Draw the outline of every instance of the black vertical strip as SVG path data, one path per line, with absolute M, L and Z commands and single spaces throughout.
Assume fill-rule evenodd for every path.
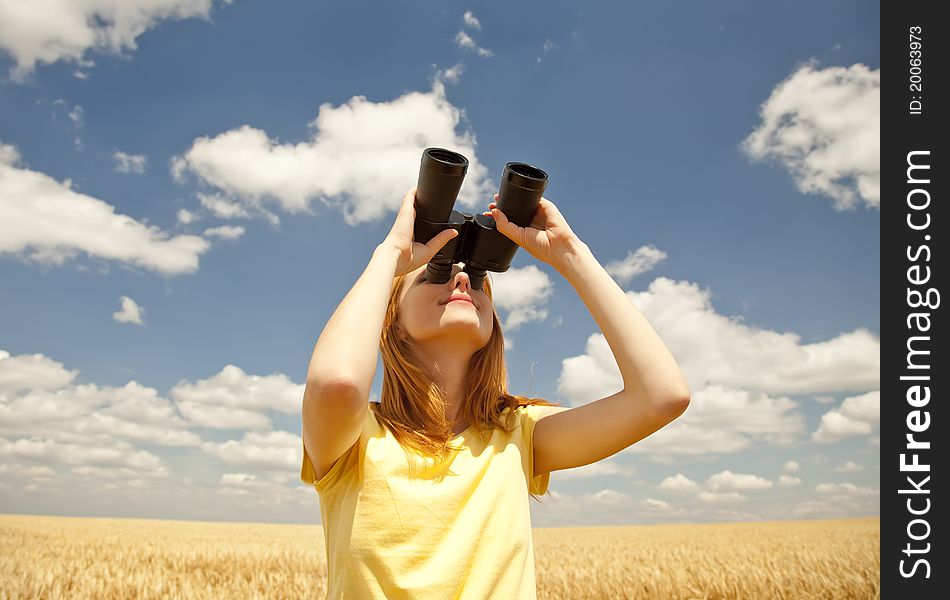
M 937 19 L 937 2 L 901 2 L 891 0 L 881 4 L 882 126 L 881 167 L 882 198 L 881 215 L 881 378 L 881 581 L 883 598 L 945 598 L 947 593 L 947 565 L 935 557 L 948 555 L 938 538 L 943 531 L 941 516 L 947 509 L 935 491 L 935 482 L 945 483 L 936 452 L 947 454 L 944 403 L 948 401 L 947 381 L 950 377 L 946 352 L 938 351 L 939 341 L 947 348 L 941 293 L 950 264 L 946 256 L 947 180 L 950 157 L 945 150 L 947 131 L 945 111 L 950 110 L 944 79 L 948 76 L 947 43 L 950 23 Z

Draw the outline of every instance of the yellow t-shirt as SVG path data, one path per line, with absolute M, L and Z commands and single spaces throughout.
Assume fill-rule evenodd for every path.
M 545 494 L 551 473 L 533 477 L 533 431 L 543 407 L 532 405 L 516 408 L 511 433 L 496 427 L 486 441 L 471 427 L 452 439 L 452 445 L 462 448 L 443 462 L 411 455 L 417 466 L 411 477 L 406 455 L 388 428 L 380 424 L 370 408 L 358 440 L 318 482 L 311 461 L 304 448 L 300 479 L 318 491 L 328 562 L 328 599 L 496 599 L 507 600 L 536 599 L 533 544 L 528 493 Z

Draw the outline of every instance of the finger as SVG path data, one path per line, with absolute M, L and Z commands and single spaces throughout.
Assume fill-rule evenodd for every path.
M 490 212 L 495 222 L 497 230 L 513 241 L 518 242 L 519 236 L 518 232 L 521 228 L 509 221 L 502 211 L 494 207 Z
M 427 251 L 426 263 L 430 261 L 449 241 L 458 235 L 458 231 L 454 229 L 446 229 L 438 234 L 425 244 Z

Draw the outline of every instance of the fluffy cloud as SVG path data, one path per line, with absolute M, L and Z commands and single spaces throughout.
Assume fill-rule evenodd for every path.
M 201 448 L 204 452 L 217 458 L 228 465 L 261 469 L 290 469 L 299 468 L 302 457 L 302 444 L 300 436 L 284 431 L 272 431 L 265 433 L 247 432 L 241 440 L 229 440 L 223 443 L 203 442 Z
M 7 351 L 0 350 L 0 398 L 5 401 L 23 390 L 54 390 L 62 388 L 70 384 L 78 374 L 78 371 L 65 369 L 63 364 L 38 353 L 13 356 Z
M 220 227 L 206 228 L 203 234 L 206 237 L 217 237 L 223 239 L 236 239 L 240 237 L 245 233 L 245 228 L 238 226 L 218 226 Z
M 389 102 L 373 102 L 359 95 L 337 108 L 326 102 L 320 106 L 316 119 L 308 125 L 315 131 L 310 139 L 296 143 L 283 143 L 270 139 L 265 132 L 247 125 L 214 136 L 196 139 L 185 153 L 172 159 L 172 175 L 181 183 L 189 173 L 215 192 L 200 197 L 203 204 L 222 218 L 259 215 L 274 219 L 263 205 L 266 200 L 273 201 L 285 212 L 315 214 L 310 200 L 318 199 L 326 206 L 340 210 L 349 225 L 375 221 L 397 209 L 406 191 L 416 182 L 422 150 L 430 146 L 446 147 L 464 154 L 471 161 L 457 203 L 467 209 L 486 208 L 493 194 L 486 168 L 475 158 L 475 134 L 454 132 L 464 113 L 446 100 L 443 81 L 437 77 L 431 92 L 411 92 Z
M 115 170 L 124 173 L 136 173 L 140 174 L 144 173 L 146 160 L 145 155 L 131 155 L 121 151 L 117 151 L 114 155 L 116 162 Z
M 773 158 L 782 163 L 791 173 L 802 193 L 818 193 L 830 197 L 836 210 L 852 209 L 862 201 L 869 207 L 880 208 L 880 70 L 871 70 L 863 64 L 816 69 L 813 60 L 799 69 L 776 87 L 761 108 L 761 125 L 743 141 L 742 147 L 750 157 L 761 160 Z
M 724 492 L 720 493 L 716 492 L 709 492 L 705 491 L 700 493 L 696 496 L 700 501 L 711 504 L 736 503 L 744 502 L 749 498 L 736 492 Z
M 627 296 L 644 315 L 673 354 L 693 392 L 709 385 L 764 392 L 770 394 L 801 394 L 828 391 L 862 391 L 879 386 L 880 370 L 880 340 L 863 328 L 839 335 L 829 340 L 805 344 L 794 332 L 782 333 L 746 325 L 737 320 L 717 313 L 711 304 L 711 292 L 693 283 L 658 277 L 651 282 L 646 292 L 627 291 Z M 564 359 L 558 388 L 574 406 L 620 391 L 623 387 L 621 375 L 609 346 L 601 333 L 595 333 L 588 338 L 584 354 Z
M 699 458 L 743 451 L 761 443 L 786 446 L 799 439 L 804 433 L 804 416 L 797 411 L 798 404 L 787 397 L 772 397 L 765 394 L 715 385 L 692 392 L 690 405 L 685 414 L 662 429 L 661 434 L 651 435 L 621 452 L 647 455 L 655 461 L 669 462 L 678 457 L 690 457 Z
M 620 464 L 615 461 L 606 459 L 577 468 L 556 471 L 553 476 L 557 481 L 605 476 L 614 476 L 629 477 L 635 474 L 636 469 Z
M 120 310 L 112 314 L 113 319 L 119 322 L 127 322 L 142 325 L 143 323 L 142 319 L 145 309 L 139 306 L 134 300 L 127 296 L 123 295 L 120 299 L 121 306 Z
M 815 488 L 816 491 L 823 494 L 833 494 L 841 496 L 874 496 L 879 495 L 879 488 L 873 487 L 858 486 L 854 484 L 845 482 L 846 483 L 826 483 L 818 484 Z
M 662 500 L 650 498 L 647 498 L 641 501 L 641 505 L 649 509 L 665 512 L 671 512 L 675 509 L 668 503 Z
M 490 273 L 493 296 L 493 303 L 496 307 L 509 312 L 503 326 L 504 331 L 513 330 L 528 322 L 544 320 L 548 313 L 545 305 L 553 293 L 553 282 L 547 274 L 535 265 L 531 265 L 521 268 L 512 268 L 502 273 Z
M 777 485 L 780 487 L 792 487 L 797 486 L 801 484 L 801 478 L 793 477 L 785 475 L 781 475 L 778 479 Z
M 72 0 L 32 0 L 28 2 L 0 3 L 0 47 L 10 53 L 16 63 L 11 72 L 11 77 L 16 81 L 24 81 L 38 63 L 53 63 L 61 60 L 74 61 L 84 67 L 94 64 L 84 56 L 89 49 L 118 55 L 126 49 L 133 50 L 137 49 L 136 38 L 165 20 L 196 17 L 208 20 L 213 0 L 97 0 L 93 2 L 76 2 Z M 233 0 L 224 0 L 225 5 Z
M 796 472 L 800 470 L 800 464 L 796 461 L 787 461 L 783 467 L 783 471 L 788 472 Z
M 176 215 L 178 223 L 183 224 L 189 224 L 197 219 L 197 215 L 194 213 L 185 209 L 179 209 Z
M 170 392 L 182 414 L 192 423 L 202 427 L 221 429 L 225 428 L 270 429 L 271 423 L 264 411 L 271 410 L 287 414 L 299 414 L 305 385 L 293 383 L 284 373 L 265 376 L 250 375 L 235 365 L 227 365 L 218 373 L 209 378 L 200 380 L 195 383 L 181 381 Z
M 852 461 L 847 461 L 842 465 L 834 469 L 835 472 L 842 473 L 847 473 L 856 472 L 864 470 L 864 467 Z
M 729 470 L 725 470 L 708 478 L 707 485 L 712 491 L 754 491 L 771 489 L 774 483 L 757 475 L 734 473 Z
M 455 39 L 456 43 L 460 48 L 473 50 L 480 56 L 485 57 L 489 57 L 493 56 L 493 52 L 489 49 L 483 48 L 478 45 L 471 36 L 465 32 L 460 30 L 457 34 Z
M 0 437 L 0 457 L 5 461 L 26 458 L 32 460 L 47 460 L 65 465 L 77 465 L 72 471 L 81 474 L 96 474 L 98 469 L 104 467 L 115 467 L 125 469 L 124 473 L 163 477 L 167 475 L 167 470 L 162 460 L 153 454 L 142 450 L 136 450 L 126 443 L 119 443 L 109 446 L 90 446 L 83 444 L 59 443 L 47 438 L 35 436 L 28 439 L 20 439 L 13 441 Z
M 876 390 L 861 395 L 846 398 L 838 408 L 827 412 L 822 416 L 819 427 L 812 435 L 812 440 L 821 443 L 830 443 L 839 441 L 850 437 L 871 434 L 874 426 L 880 421 L 880 391 Z
M 636 276 L 651 270 L 661 261 L 667 258 L 667 254 L 653 245 L 640 247 L 635 251 L 631 250 L 625 258 L 607 263 L 604 268 L 611 275 L 621 284 L 627 283 Z
M 149 226 L 128 216 L 115 213 L 115 208 L 103 201 L 72 190 L 69 178 L 61 183 L 42 173 L 21 167 L 18 151 L 11 145 L 0 144 L 0 254 L 22 255 L 29 260 L 48 265 L 61 265 L 81 252 L 93 257 L 122 262 L 170 275 L 197 271 L 200 255 L 210 248 L 210 243 L 199 236 L 187 235 L 172 236 L 157 227 Z
M 481 25 L 479 21 L 475 16 L 472 11 L 466 11 L 463 16 L 464 22 L 469 26 L 477 30 L 481 30 Z
M 667 477 L 660 482 L 659 487 L 660 491 L 675 493 L 690 493 L 699 491 L 701 488 L 700 484 L 690 479 L 681 473 L 676 474 L 678 475 Z
M 197 446 L 201 438 L 187 430 L 185 421 L 178 416 L 170 402 L 158 395 L 157 391 L 132 381 L 121 387 L 99 386 L 92 384 L 72 384 L 76 372 L 66 372 L 61 364 L 41 355 L 13 356 L 6 352 L 0 352 L 0 435 L 9 438 L 31 438 L 41 433 L 47 447 L 77 445 L 118 448 L 127 447 L 125 440 L 172 446 Z M 34 388 L 31 382 L 45 373 L 52 375 L 50 381 Z M 18 378 L 3 375 L 17 370 L 25 366 L 25 372 Z

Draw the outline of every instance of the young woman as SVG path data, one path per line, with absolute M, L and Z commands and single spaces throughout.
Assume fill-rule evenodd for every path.
M 689 388 L 674 359 L 654 330 L 572 230 L 553 203 L 543 197 L 529 228 L 511 224 L 492 202 L 488 206 L 499 231 L 539 260 L 551 265 L 574 287 L 606 337 L 622 374 L 623 390 L 574 409 L 507 393 L 503 336 L 493 304 L 489 277 L 480 291 L 472 289 L 468 276 L 457 264 L 446 284 L 425 281 L 426 264 L 457 232 L 448 228 L 424 245 L 413 240 L 415 186 L 407 192 L 389 235 L 375 249 L 369 264 L 329 320 L 316 343 L 309 365 L 302 411 L 303 459 L 300 480 L 313 485 L 319 494 L 328 564 L 328 598 L 536 599 L 533 545 L 528 498 L 546 493 L 551 471 L 582 466 L 607 458 L 655 432 L 683 413 L 689 402 Z M 368 402 L 377 362 L 377 344 L 382 354 L 384 373 L 380 404 Z

